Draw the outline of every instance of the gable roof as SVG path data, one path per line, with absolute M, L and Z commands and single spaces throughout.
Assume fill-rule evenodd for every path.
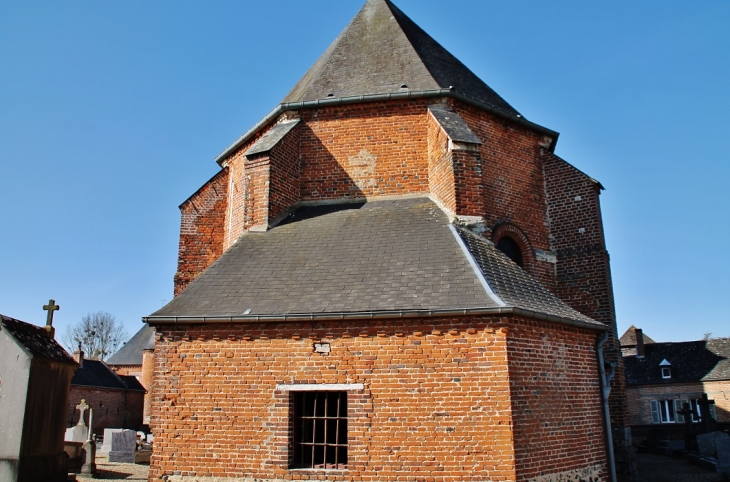
M 329 98 L 400 92 L 404 90 L 423 91 L 452 88 L 463 95 L 513 116 L 519 113 L 465 66 L 388 0 L 368 0 L 356 16 L 283 100 L 283 104 Z
M 529 316 L 551 317 L 598 329 L 606 327 L 569 308 L 489 243 L 452 227 L 447 216 L 428 198 L 403 198 L 389 201 L 301 207 L 282 224 L 266 232 L 244 234 L 235 244 L 166 306 L 144 320 L 150 323 L 225 318 L 240 320 L 307 319 L 324 315 L 337 318 L 384 316 L 424 316 L 441 312 L 460 312 L 516 313 L 518 309 Z M 492 278 L 484 281 L 482 272 Z
M 632 324 L 620 338 L 620 346 L 625 347 L 635 347 L 637 343 L 636 338 L 636 332 L 637 328 Z M 645 344 L 657 343 L 646 334 L 642 333 Z
M 0 314 L 0 323 L 1 329 L 5 329 L 15 340 L 33 356 L 67 364 L 76 364 L 72 356 L 54 339 L 49 337 L 45 328 L 31 324 Z
M 117 376 L 103 361 L 87 359 L 84 359 L 82 365 L 75 371 L 70 385 L 123 390 L 144 391 L 145 389 L 134 376 Z
M 663 383 L 676 383 L 721 380 L 730 380 L 730 338 L 719 338 L 717 339 L 670 343 L 653 343 L 645 345 L 645 357 L 623 356 L 626 381 L 628 385 Z M 665 360 L 671 364 L 671 378 L 663 379 L 661 375 L 660 364 Z
M 147 324 L 144 324 L 142 328 L 129 340 L 111 357 L 107 361 L 107 365 L 142 365 L 143 357 L 143 350 L 154 349 L 155 343 L 155 330 Z

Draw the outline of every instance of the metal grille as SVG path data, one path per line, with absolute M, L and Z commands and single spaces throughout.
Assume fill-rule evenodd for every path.
M 291 468 L 298 468 L 347 469 L 347 391 L 313 391 L 311 392 L 296 392 L 292 394 L 294 414 L 292 426 L 293 454 Z

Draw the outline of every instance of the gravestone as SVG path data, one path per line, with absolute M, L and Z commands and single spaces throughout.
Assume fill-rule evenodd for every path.
M 102 447 L 99 453 L 102 454 L 107 454 L 111 451 L 112 435 L 113 433 L 117 433 L 122 431 L 123 429 L 104 428 Z
M 131 463 L 135 463 L 135 452 L 137 447 L 136 440 L 136 432 L 132 430 L 123 430 L 120 432 L 113 432 L 111 435 L 111 449 L 108 456 L 108 462 Z
M 718 461 L 716 467 L 716 472 L 721 474 L 730 475 L 730 436 L 725 438 L 719 438 L 715 440 L 717 456 Z
M 716 441 L 722 439 L 730 439 L 729 435 L 723 432 L 717 431 L 698 435 L 697 438 L 698 448 L 699 452 L 702 457 L 710 457 L 717 458 L 716 447 Z
M 70 442 L 78 442 L 83 443 L 87 441 L 89 433 L 89 430 L 84 420 L 84 413 L 89 407 L 83 398 L 75 408 L 80 411 L 79 423 L 76 426 L 66 429 L 64 440 Z

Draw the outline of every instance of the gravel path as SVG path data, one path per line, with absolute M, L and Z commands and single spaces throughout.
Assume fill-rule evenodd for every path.
M 148 481 L 149 465 L 143 464 L 134 464 L 116 463 L 108 462 L 106 457 L 97 457 L 96 461 L 98 473 L 95 479 L 77 474 L 77 481 L 84 482 L 90 482 L 101 479 L 122 479 L 128 481 Z

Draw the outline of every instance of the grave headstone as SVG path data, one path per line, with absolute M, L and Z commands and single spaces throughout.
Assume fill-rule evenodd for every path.
M 86 425 L 84 418 L 84 413 L 89 407 L 83 398 L 75 408 L 80 411 L 79 421 L 76 426 L 66 429 L 64 440 L 70 442 L 79 442 L 83 443 L 87 441 L 89 429 Z
M 124 429 L 105 428 L 104 430 L 102 446 L 101 450 L 98 452 L 101 454 L 107 454 L 111 451 L 112 435 L 114 433 L 120 432 Z
M 715 440 L 716 449 L 717 455 L 717 459 L 716 472 L 722 474 L 730 475 L 730 436 L 725 438 L 719 438 Z
M 123 430 L 120 432 L 115 432 L 111 434 L 111 449 L 108 456 L 108 462 L 131 463 L 135 463 L 136 439 L 136 432 L 132 430 Z
M 717 431 L 698 435 L 697 437 L 698 449 L 701 457 L 717 457 L 716 448 L 716 441 L 720 439 L 730 439 L 729 435 L 723 432 Z

